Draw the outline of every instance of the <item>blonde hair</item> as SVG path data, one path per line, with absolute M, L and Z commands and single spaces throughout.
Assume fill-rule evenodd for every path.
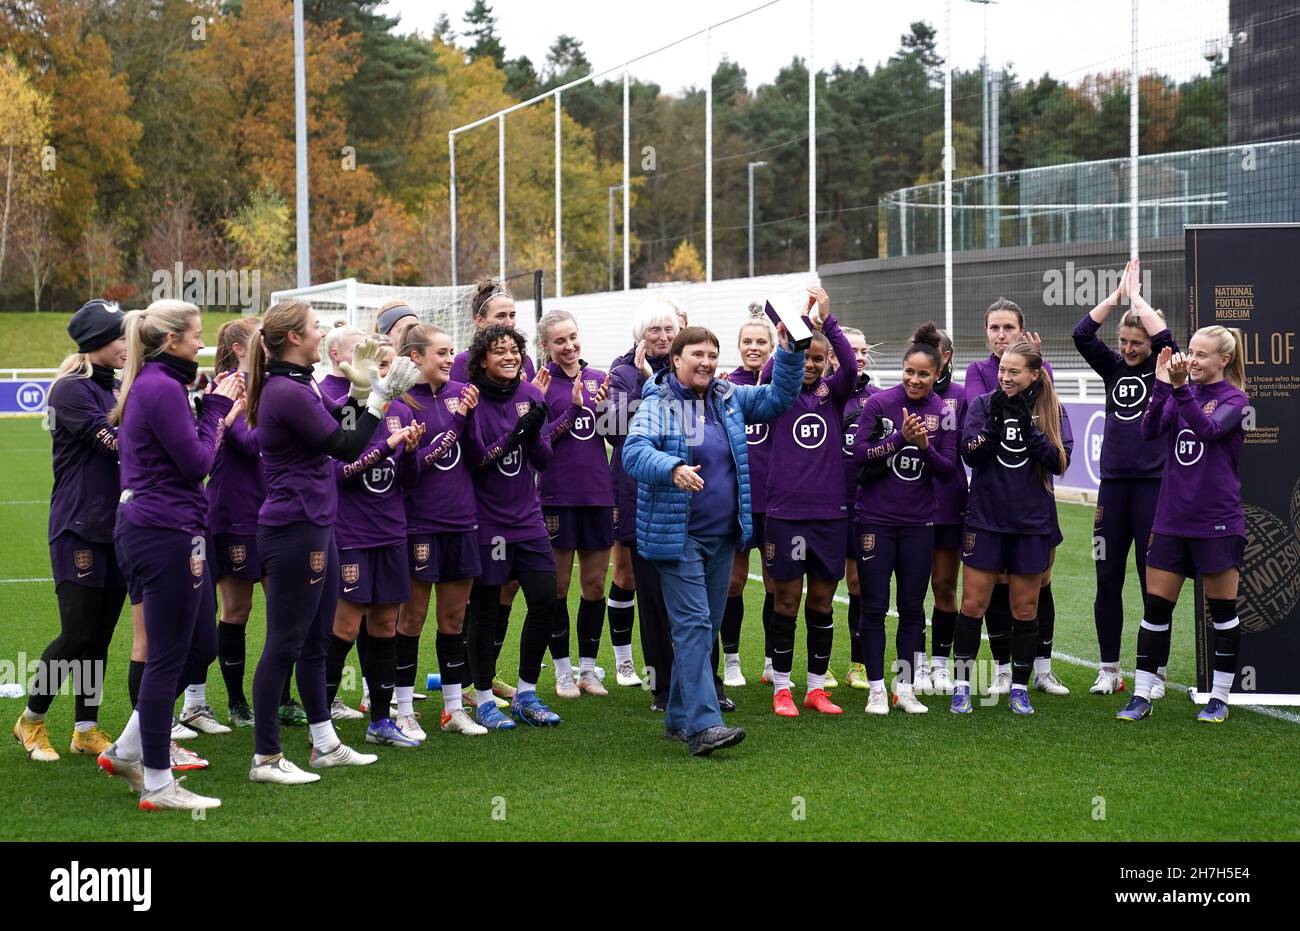
M 284 351 L 291 331 L 304 335 L 311 310 L 310 305 L 304 301 L 289 300 L 276 303 L 267 310 L 262 319 L 262 325 L 252 344 L 250 367 L 246 388 L 247 419 L 249 426 L 255 427 L 261 391 L 265 384 L 267 363 L 271 359 L 279 359 Z
M 563 310 L 553 310 L 545 313 L 537 322 L 535 339 L 538 353 L 538 363 L 539 367 L 548 363 L 552 358 L 546 346 L 547 335 L 551 327 L 559 323 L 570 322 L 577 328 L 577 321 L 570 312 Z
M 1244 364 L 1244 339 L 1241 330 L 1236 328 L 1228 328 L 1218 325 L 1211 325 L 1198 330 L 1191 337 L 1202 336 L 1215 341 L 1216 352 L 1220 355 L 1227 355 L 1231 357 L 1224 371 L 1224 378 L 1241 391 L 1245 391 L 1246 378 Z
M 353 336 L 363 340 L 367 335 L 359 328 L 348 324 L 342 323 L 336 325 L 325 333 L 322 340 L 321 352 L 323 360 L 332 366 L 331 352 L 341 344 L 346 338 Z
M 234 347 L 238 345 L 247 345 L 261 323 L 258 317 L 249 316 L 227 322 L 218 331 L 216 356 L 214 370 L 219 373 L 237 367 L 237 358 Z
M 146 309 L 129 311 L 124 318 L 123 334 L 127 342 L 127 358 L 122 374 L 122 381 L 117 403 L 109 415 L 110 425 L 119 426 L 134 382 L 145 362 L 162 353 L 168 334 L 184 335 L 192 320 L 198 317 L 200 312 L 195 304 L 177 300 L 167 299 L 153 302 Z
M 1142 329 L 1145 333 L 1145 326 L 1143 322 L 1142 317 L 1137 308 L 1129 308 L 1122 316 L 1119 322 L 1119 328 L 1137 328 Z M 1165 319 L 1163 311 L 1159 309 L 1153 309 L 1154 314 L 1164 323 Z
M 411 354 L 417 352 L 422 355 L 429 350 L 435 337 L 439 335 L 448 335 L 443 329 L 433 324 L 416 324 L 407 329 L 403 335 L 402 341 L 398 350 L 398 355 L 409 358 Z M 402 395 L 403 402 L 414 411 L 422 410 L 422 406 L 407 392 Z
M 745 329 L 752 327 L 763 327 L 768 335 L 769 342 L 772 346 L 776 346 L 776 339 L 775 332 L 765 314 L 764 306 L 758 302 L 751 302 L 748 308 L 749 319 L 742 323 L 738 332 L 738 345 Z
M 1067 458 L 1062 439 L 1061 412 L 1060 403 L 1050 374 L 1043 365 L 1042 352 L 1022 338 L 1004 351 L 1003 360 L 1009 354 L 1015 354 L 1025 359 L 1031 370 L 1039 372 L 1041 387 L 1033 413 L 1039 428 L 1056 449 L 1062 466 L 1066 465 Z M 1039 462 L 1037 467 L 1045 489 L 1052 492 L 1052 474 Z
M 89 378 L 93 373 L 92 363 L 89 358 L 89 354 L 78 351 L 70 354 L 62 361 L 49 387 L 62 378 L 67 377 Z

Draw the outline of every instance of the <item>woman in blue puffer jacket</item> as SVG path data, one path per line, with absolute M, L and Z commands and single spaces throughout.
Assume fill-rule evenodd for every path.
M 795 401 L 802 380 L 803 352 L 789 352 L 784 328 L 777 328 L 781 346 L 776 355 L 772 381 L 763 386 L 737 386 L 715 378 L 720 347 L 717 337 L 705 327 L 687 327 L 672 341 L 670 367 L 648 380 L 622 452 L 622 466 L 637 483 L 637 553 L 656 564 L 672 629 L 674 655 L 665 724 L 666 736 L 686 741 L 693 756 L 740 743 L 744 730 L 723 726 L 714 686 L 710 650 L 719 632 L 736 542 L 753 534 L 745 424 L 775 420 Z

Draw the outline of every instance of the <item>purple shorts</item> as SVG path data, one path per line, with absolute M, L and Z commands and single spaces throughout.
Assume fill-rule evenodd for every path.
M 934 541 L 933 548 L 940 550 L 959 550 L 962 545 L 962 526 L 958 524 L 934 524 Z
M 481 571 L 477 531 L 419 534 L 408 535 L 408 557 L 412 577 L 428 583 L 442 583 L 476 578 Z
M 598 506 L 543 506 L 542 510 L 551 545 L 556 550 L 597 551 L 611 549 L 614 539 L 613 508 Z
M 1051 534 L 1034 534 L 1004 533 L 976 528 L 964 527 L 961 549 L 962 562 L 972 568 L 992 572 L 1005 572 L 1015 575 L 1030 575 L 1042 573 L 1048 569 L 1051 546 Z
M 365 605 L 380 604 L 401 604 L 410 598 L 410 576 L 405 545 L 390 546 L 339 550 L 340 584 L 339 597 L 355 604 Z
M 219 579 L 229 576 L 246 581 L 260 581 L 262 574 L 261 562 L 255 535 L 247 535 L 219 533 L 212 536 L 211 546 L 214 551 L 212 562 L 215 577 Z
M 736 553 L 746 554 L 755 547 L 760 547 L 764 539 L 765 529 L 765 515 L 761 513 L 754 513 L 752 517 L 753 534 L 749 541 L 745 541 L 738 538 Z
M 1240 571 L 1243 567 L 1245 539 L 1240 536 L 1213 538 L 1183 538 L 1152 532 L 1146 554 L 1146 564 L 1148 568 L 1155 568 L 1191 578 L 1212 574 L 1235 568 Z
M 501 586 L 524 572 L 555 572 L 555 562 L 549 537 L 542 537 L 516 543 L 479 544 L 479 557 L 483 568 L 477 579 L 478 583 L 489 586 Z
M 88 588 L 127 588 L 127 581 L 119 566 L 113 544 L 88 541 L 70 531 L 59 534 L 50 545 L 50 551 L 55 587 L 66 581 Z
M 776 581 L 789 581 L 805 576 L 830 581 L 837 581 L 843 578 L 845 571 L 846 518 L 802 522 L 768 518 L 765 522 L 763 558 L 768 575 Z

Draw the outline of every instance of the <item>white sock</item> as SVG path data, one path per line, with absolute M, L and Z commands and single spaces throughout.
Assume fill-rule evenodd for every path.
M 335 731 L 332 721 L 328 720 L 320 723 L 309 724 L 312 743 L 317 751 L 323 753 L 331 751 L 340 743 Z
M 948 663 L 948 656 L 934 656 L 931 662 L 934 669 L 947 669 Z
M 928 665 L 926 653 L 923 651 L 915 653 L 914 658 L 913 675 L 922 670 L 926 669 Z
M 790 673 L 773 671 L 774 691 L 778 691 L 790 688 Z
M 140 736 L 138 711 L 133 711 L 121 734 L 117 739 L 115 743 L 117 755 L 125 759 L 134 760 L 140 759 L 142 755 L 142 746 Z
M 449 713 L 462 709 L 462 686 L 458 683 L 453 684 L 444 684 L 442 689 L 444 702 L 444 710 Z
M 93 729 L 97 726 L 97 722 L 93 721 L 77 721 L 75 724 L 75 730 L 79 733 L 85 733 Z
M 615 645 L 613 649 L 617 665 L 625 662 L 630 663 L 633 661 L 632 650 L 632 644 L 625 645 Z
M 1111 675 L 1118 675 L 1120 671 L 1120 667 L 1119 664 L 1112 664 L 1104 663 L 1100 665 L 1099 671 Z
M 414 714 L 413 703 L 414 686 L 396 686 L 394 693 L 396 697 L 398 709 L 398 714 Z
M 25 709 L 22 716 L 24 720 L 30 723 L 38 723 L 44 720 L 46 715 L 43 713 L 35 713 L 29 709 Z
M 475 703 L 476 707 L 482 707 L 490 702 L 494 704 L 495 700 L 491 689 L 475 689 Z
M 521 679 L 517 679 L 516 692 L 536 692 L 536 683 L 528 683 Z
M 580 673 L 595 673 L 595 657 L 580 657 Z
M 826 678 L 824 674 L 815 674 L 810 671 L 807 675 L 807 691 L 810 692 L 816 689 L 823 689 Z
M 143 767 L 144 775 L 144 791 L 151 793 L 168 787 L 174 780 L 170 769 L 156 769 L 148 767 Z
M 368 703 L 369 699 L 370 691 L 368 686 L 368 682 L 363 675 L 362 679 L 363 691 L 363 700 Z
M 1011 665 L 998 663 L 999 664 L 995 664 L 995 673 L 998 675 L 1011 675 Z
M 206 704 L 206 682 L 187 686 L 185 690 L 185 696 L 184 707 L 189 708 Z
M 1164 680 L 1167 675 L 1167 666 L 1159 666 L 1157 670 L 1157 674 L 1160 679 Z
M 739 653 L 723 653 L 724 665 L 739 665 L 740 661 Z
M 1051 657 L 1036 657 L 1034 663 L 1034 670 L 1037 675 L 1046 675 L 1051 672 Z
M 884 679 L 874 680 L 869 680 L 870 691 L 884 690 Z
M 765 671 L 769 671 L 773 669 L 772 661 L 770 656 L 764 656 L 764 667 Z
M 557 678 L 566 675 L 572 675 L 572 667 L 570 657 L 565 657 L 554 659 L 555 667 L 555 673 Z
M 262 765 L 283 755 L 281 754 L 273 754 L 269 755 L 255 754 L 253 760 L 255 765 Z
M 1134 678 L 1134 692 L 1136 696 L 1143 698 L 1149 701 L 1151 696 L 1151 691 L 1156 679 L 1156 674 L 1140 670 L 1136 670 Z
M 1226 703 L 1229 701 L 1229 696 L 1235 676 L 1233 672 L 1222 672 L 1215 669 L 1213 676 L 1212 696 Z

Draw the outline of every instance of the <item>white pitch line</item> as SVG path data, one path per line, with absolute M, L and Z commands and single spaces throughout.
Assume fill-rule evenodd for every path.
M 52 577 L 44 578 L 10 578 L 0 579 L 0 584 L 14 584 L 37 583 L 46 583 L 54 581 Z
M 29 500 L 8 500 L 0 501 L 0 505 L 27 505 L 48 504 L 47 499 L 31 499 Z
M 1235 710 L 1245 710 L 1255 712 L 1265 716 L 1295 724 L 1300 724 L 1300 713 L 1293 712 L 1270 706 L 1254 705 L 1233 705 L 1229 704 Z M 1064 661 L 1068 664 L 1090 669 L 1098 669 L 1100 660 L 1089 660 L 1053 649 L 1052 659 Z M 1171 688 L 1182 694 L 1186 693 L 1190 686 L 1175 682 L 1167 682 L 1167 688 Z M 833 597 L 836 602 L 847 605 L 849 598 L 837 594 Z M 749 579 L 762 582 L 762 577 L 750 574 Z M 891 609 L 887 612 L 888 616 L 897 617 L 897 612 Z M 981 641 L 988 642 L 987 634 L 981 633 Z M 926 620 L 926 626 L 930 627 L 930 619 Z

